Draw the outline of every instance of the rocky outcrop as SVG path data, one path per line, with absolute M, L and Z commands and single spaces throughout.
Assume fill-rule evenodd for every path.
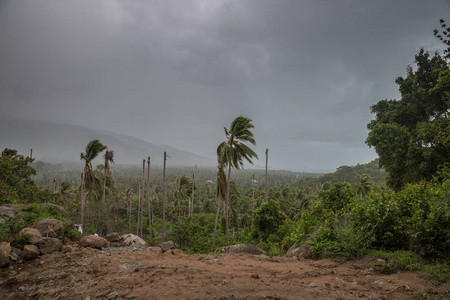
M 56 238 L 47 237 L 43 237 L 39 242 L 39 249 L 41 254 L 49 254 L 55 252 L 60 251 L 62 246 L 62 242 L 60 239 Z
M 119 242 L 121 237 L 118 233 L 114 232 L 116 233 L 111 233 L 106 236 L 105 235 L 106 240 L 108 240 L 110 242 Z
M 223 252 L 231 254 L 244 253 L 258 255 L 263 254 L 266 252 L 265 251 L 251 244 L 240 244 L 236 245 L 233 245 L 224 247 L 220 250 Z
M 33 227 L 39 231 L 43 237 L 62 238 L 65 228 L 64 224 L 62 221 L 54 219 L 45 219 L 43 220 L 37 221 Z
M 27 244 L 37 245 L 42 237 L 41 233 L 36 229 L 34 228 L 24 228 L 19 232 L 18 237 L 19 241 L 29 243 Z
M 23 252 L 22 250 L 22 255 L 23 259 L 27 260 L 31 260 L 37 258 L 40 254 L 40 252 L 39 248 L 35 245 L 25 245 Z
M 8 265 L 11 252 L 11 247 L 9 242 L 1 242 L 0 245 L 0 267 L 3 267 Z
M 81 238 L 79 242 L 81 246 L 86 247 L 88 247 L 100 249 L 107 247 L 108 243 L 108 242 L 105 238 L 93 235 L 89 235 L 91 236 L 86 236 L 82 238 Z
M 169 241 L 162 243 L 159 245 L 163 253 L 164 252 L 165 252 L 169 250 L 174 248 L 174 243 L 172 241 Z

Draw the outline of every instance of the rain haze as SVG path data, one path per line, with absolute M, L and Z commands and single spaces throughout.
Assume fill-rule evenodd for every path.
M 376 158 L 376 153 L 364 143 L 368 132 L 366 125 L 374 117 L 370 113 L 370 106 L 383 99 L 398 99 L 399 95 L 394 79 L 405 74 L 406 66 L 414 64 L 414 56 L 422 48 L 430 52 L 444 50 L 441 42 L 433 36 L 433 29 L 439 28 L 439 19 L 449 19 L 450 0 L 415 1 L 407 0 L 358 1 L 354 0 L 332 1 L 268 1 L 263 0 L 217 1 L 160 1 L 0 0 L 0 120 L 46 120 L 60 123 L 77 125 L 129 135 L 156 144 L 163 144 L 203 156 L 214 158 L 217 145 L 225 139 L 223 127 L 228 127 L 234 118 L 243 115 L 253 119 L 257 153 L 260 159 L 254 163 L 257 168 L 265 165 L 264 152 L 268 147 L 270 168 L 297 170 L 333 170 L 340 166 L 366 163 Z

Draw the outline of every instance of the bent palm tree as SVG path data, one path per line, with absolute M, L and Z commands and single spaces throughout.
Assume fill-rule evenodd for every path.
M 231 168 L 238 169 L 243 168 L 244 160 L 252 164 L 252 158 L 258 158 L 256 153 L 249 147 L 245 143 L 247 142 L 256 145 L 253 134 L 251 130 L 254 126 L 250 118 L 239 116 L 231 124 L 230 129 L 224 128 L 225 133 L 227 140 L 220 144 L 218 150 L 221 149 L 222 158 L 228 166 L 227 188 L 226 192 L 225 203 L 226 225 L 227 245 L 229 244 L 229 230 L 228 213 L 230 189 Z
M 223 144 L 224 143 L 220 144 L 217 150 L 218 166 L 217 181 L 216 192 L 216 196 L 218 200 L 217 213 L 216 213 L 214 229 L 212 245 L 213 250 L 215 247 L 215 240 L 217 228 L 218 218 L 220 211 L 220 209 L 221 199 L 225 199 L 226 181 L 226 176 L 224 170 L 224 166 L 225 168 L 226 164 L 223 158 L 222 148 Z
M 111 161 L 114 165 L 114 151 L 110 150 L 107 150 L 104 155 L 105 162 L 104 165 L 104 175 L 103 190 L 103 194 L 102 201 L 105 202 L 106 194 L 106 179 L 107 175 L 110 176 L 110 167 L 109 165 Z
M 84 177 L 85 179 L 88 183 L 89 190 L 93 191 L 94 189 L 94 185 L 95 177 L 92 166 L 92 160 L 96 158 L 101 152 L 107 148 L 106 146 L 102 144 L 99 140 L 95 139 L 88 143 L 85 149 L 85 153 L 81 153 L 81 160 L 85 161 L 84 173 Z

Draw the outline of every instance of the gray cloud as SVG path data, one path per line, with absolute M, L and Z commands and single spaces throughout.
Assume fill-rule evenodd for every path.
M 41 119 L 87 126 L 132 135 L 156 144 L 166 144 L 202 155 L 214 156 L 216 146 L 224 139 L 223 128 L 239 115 L 246 115 L 254 119 L 258 153 L 263 156 L 265 148 L 270 148 L 270 160 L 273 168 L 333 169 L 344 164 L 365 163 L 375 158 L 375 153 L 364 144 L 367 133 L 366 125 L 371 118 L 369 107 L 381 99 L 399 97 L 394 79 L 403 75 L 407 65 L 413 63 L 414 56 L 421 47 L 431 51 L 442 50 L 440 43 L 431 33 L 437 27 L 443 11 L 450 11 L 450 3 L 444 0 L 422 1 L 270 1 L 266 0 L 230 1 L 125 1 L 23 0 L 0 2 L 0 119 Z

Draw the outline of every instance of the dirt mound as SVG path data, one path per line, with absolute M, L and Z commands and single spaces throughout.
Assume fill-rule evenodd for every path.
M 299 260 L 292 258 L 287 258 L 247 255 L 248 254 L 190 255 L 172 250 L 163 253 L 152 248 L 131 246 L 98 250 L 90 248 L 73 247 L 71 252 L 65 253 L 57 252 L 17 265 L 12 269 L 4 269 L 0 281 L 0 299 L 192 299 L 422 299 L 426 295 L 431 298 L 450 298 L 450 284 L 433 286 L 425 274 L 417 272 L 407 272 L 388 275 L 380 274 L 367 266 L 368 262 L 376 262 L 376 258 L 367 258 L 357 261 L 339 263 L 328 260 Z

